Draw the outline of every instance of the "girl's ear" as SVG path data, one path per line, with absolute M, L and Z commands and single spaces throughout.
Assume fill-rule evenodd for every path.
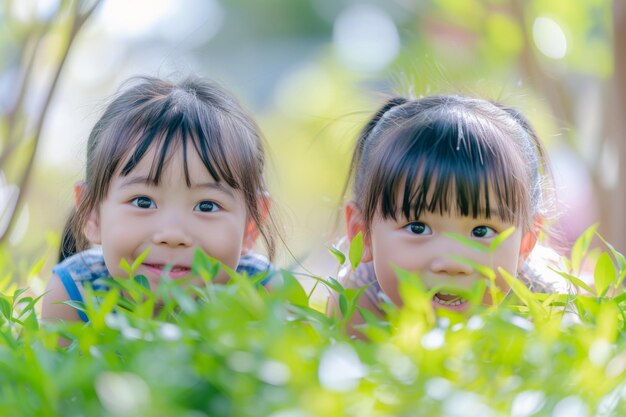
M 93 209 L 84 227 L 84 232 L 85 236 L 91 244 L 101 244 L 100 228 L 99 221 L 99 216 L 97 210 Z
M 83 193 L 85 184 L 84 181 L 80 180 L 81 181 L 77 181 L 74 185 L 74 197 L 75 207 L 78 207 L 80 202 L 82 198 Z
M 242 255 L 252 250 L 257 239 L 260 233 L 260 231 L 257 225 L 253 219 L 249 218 L 245 227 L 244 234 L 242 249 Z M 268 216 L 271 203 L 271 198 L 268 193 L 264 193 L 263 195 L 259 197 L 257 203 L 259 208 L 261 221 L 262 222 L 266 220 Z
M 520 249 L 519 260 L 520 266 L 524 263 L 534 248 L 536 244 L 538 235 L 542 224 L 541 219 L 537 217 L 532 228 L 525 233 L 522 237 Z
M 352 242 L 353 238 L 360 232 L 363 237 L 363 250 L 361 260 L 361 262 L 371 262 L 373 258 L 371 240 L 369 234 L 366 229 L 362 212 L 352 200 L 345 205 L 344 211 L 347 231 L 347 236 L 349 241 Z

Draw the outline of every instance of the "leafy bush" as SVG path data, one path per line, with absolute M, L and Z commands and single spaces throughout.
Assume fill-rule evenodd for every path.
M 250 278 L 233 273 L 229 285 L 213 285 L 210 280 L 218 265 L 199 254 L 193 267 L 206 280 L 205 286 L 191 286 L 165 279 L 152 294 L 143 278 L 111 281 L 112 289 L 105 294 L 88 292 L 85 304 L 73 304 L 88 313 L 91 323 L 41 323 L 34 312 L 38 300 L 17 289 L 0 297 L 0 414 L 8 416 L 265 416 L 282 417 L 327 416 L 626 416 L 626 346 L 624 320 L 626 294 L 620 284 L 626 272 L 624 257 L 612 248 L 597 256 L 593 288 L 575 276 L 596 230 L 592 228 L 580 238 L 571 256 L 570 270 L 562 273 L 583 288 L 577 297 L 531 294 L 521 286 L 514 286 L 515 296 L 489 308 L 476 306 L 467 317 L 444 311 L 433 312 L 429 294 L 415 276 L 400 271 L 404 307 L 388 306 L 385 321 L 366 314 L 368 342 L 347 337 L 345 319 L 330 318 L 310 305 L 310 298 L 296 278 L 286 272 L 279 273 L 282 284 L 269 291 L 257 284 L 263 277 Z M 324 283 L 338 291 L 345 318 L 354 313 L 358 291 L 343 288 L 330 278 Z M 66 348 L 58 346 L 59 335 L 71 342 Z M 358 250 L 352 250 L 348 258 L 355 260 Z

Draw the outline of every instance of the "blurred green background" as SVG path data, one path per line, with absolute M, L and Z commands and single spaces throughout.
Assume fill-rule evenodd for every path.
M 267 139 L 271 161 L 267 173 L 280 220 L 284 224 L 287 249 L 283 248 L 276 263 L 283 267 L 296 264 L 322 275 L 335 272 L 337 265 L 325 248 L 342 234 L 334 227 L 341 216 L 341 193 L 349 163 L 352 144 L 361 125 L 388 95 L 456 92 L 481 95 L 519 107 L 537 127 L 551 154 L 559 199 L 557 226 L 565 246 L 593 222 L 600 222 L 600 230 L 619 250 L 626 250 L 624 174 L 620 166 L 624 151 L 624 52 L 626 45 L 623 1 L 598 0 L 140 0 L 2 0 L 0 11 L 0 227 L 3 245 L 10 245 L 15 271 L 49 253 L 41 274 L 44 282 L 55 259 L 54 246 L 73 201 L 73 183 L 81 178 L 87 136 L 105 103 L 124 79 L 139 74 L 178 78 L 191 72 L 215 79 L 234 92 L 257 119 Z

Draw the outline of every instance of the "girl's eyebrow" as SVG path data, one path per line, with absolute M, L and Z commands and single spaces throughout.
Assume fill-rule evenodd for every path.
M 231 188 L 227 186 L 220 182 L 207 182 L 203 183 L 192 184 L 190 188 L 208 188 L 215 189 L 215 190 L 223 192 L 231 196 L 235 195 L 234 194 Z
M 190 188 L 207 188 L 216 190 L 224 193 L 230 196 L 235 196 L 231 188 L 226 186 L 220 182 L 204 182 L 202 183 L 192 183 Z M 150 177 L 146 176 L 130 176 L 122 181 L 121 186 L 123 188 L 138 184 L 143 185 L 153 186 L 152 182 Z

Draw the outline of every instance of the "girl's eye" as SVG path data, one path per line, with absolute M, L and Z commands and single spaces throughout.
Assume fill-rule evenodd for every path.
M 493 228 L 486 226 L 478 226 L 473 229 L 471 233 L 472 237 L 479 238 L 489 238 L 494 237 L 497 233 Z
M 131 204 L 139 208 L 144 209 L 149 209 L 156 208 L 156 205 L 153 200 L 148 197 L 142 196 L 134 198 L 135 199 L 131 200 Z
M 210 201 L 201 201 L 194 207 L 194 211 L 207 212 L 214 212 L 219 210 L 219 207 L 217 203 Z
M 432 234 L 432 230 L 431 229 L 428 225 L 422 222 L 413 222 L 411 223 L 410 223 L 405 227 L 410 233 L 418 235 L 428 235 Z

